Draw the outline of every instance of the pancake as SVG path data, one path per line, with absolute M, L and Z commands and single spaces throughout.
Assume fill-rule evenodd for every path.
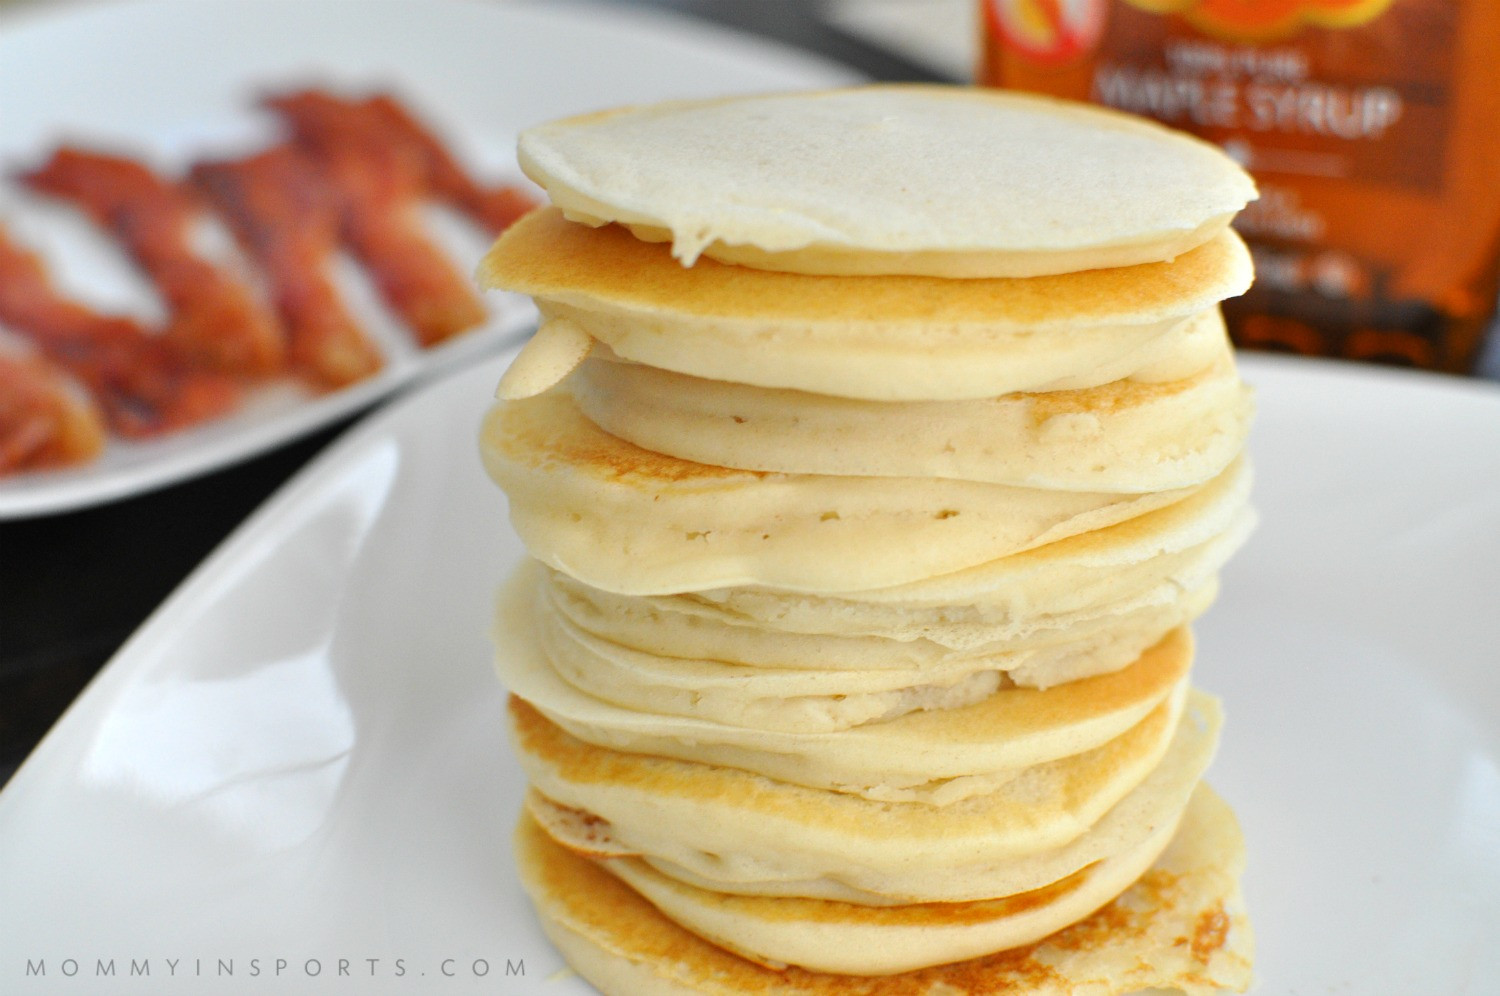
M 988 90 L 906 84 L 811 93 L 675 102 L 606 111 L 551 122 L 522 132 L 518 148 L 520 166 L 570 218 L 590 224 L 625 223 L 643 237 L 671 239 L 673 256 L 690 266 L 701 253 L 756 267 L 797 272 L 879 274 L 925 273 L 945 277 L 1032 276 L 1172 259 L 1222 230 L 1256 193 L 1250 177 L 1216 147 L 1136 117 L 1032 95 Z
M 1045 688 L 1126 668 L 1171 630 L 1197 617 L 1211 603 L 1216 587 L 1213 573 L 1242 539 L 1231 534 L 1181 555 L 1156 558 L 1176 563 L 1160 584 L 1130 604 L 1046 619 L 1048 626 L 1017 639 L 1000 638 L 975 648 L 951 651 L 929 640 L 795 634 L 717 622 L 706 616 L 666 614 L 630 604 L 636 599 L 594 591 L 552 571 L 541 581 L 533 606 L 533 624 L 541 650 L 560 677 L 591 696 L 628 709 L 693 717 L 746 728 L 793 732 L 829 732 L 894 719 L 914 711 L 961 707 L 1008 687 Z M 688 641 L 713 657 L 673 656 Z M 624 634 L 628 644 L 597 634 L 597 629 Z M 1183 556 L 1208 560 L 1182 565 Z
M 858 671 L 827 671 L 760 668 L 711 660 L 665 657 L 602 640 L 573 625 L 564 614 L 551 611 L 550 600 L 537 604 L 540 647 L 562 679 L 595 697 L 625 708 L 700 718 L 731 725 L 788 732 L 830 732 L 894 718 L 915 711 L 958 707 L 980 701 L 1007 685 L 1002 667 L 1009 659 L 956 661 L 950 668 Z M 1025 660 L 1023 655 L 1014 655 L 1016 665 Z
M 1036 943 L 966 961 L 894 975 L 864 977 L 765 967 L 718 947 L 677 924 L 604 867 L 555 843 L 530 819 L 524 817 L 516 838 L 517 865 L 547 934 L 570 964 L 606 996 L 742 996 L 759 993 L 783 996 L 978 996 L 1015 991 L 1041 996 L 1068 996 L 1081 992 L 1115 996 L 1155 987 L 1178 989 L 1193 996 L 1249 987 L 1253 940 L 1237 882 L 1244 860 L 1242 839 L 1230 809 L 1205 786 L 1196 791 L 1174 838 L 1151 868 L 1110 905 Z
M 817 595 L 747 587 L 648 597 L 618 596 L 583 584 L 559 572 L 549 572 L 546 583 L 556 608 L 588 632 L 622 645 L 666 656 L 713 659 L 770 668 L 867 669 L 937 665 L 952 656 L 1055 648 L 1064 654 L 1070 642 L 1092 643 L 1111 631 L 1120 636 L 1154 630 L 1158 636 L 1205 606 L 1216 571 L 1244 543 L 1256 520 L 1247 506 L 1251 474 L 1241 463 L 1182 501 L 1105 529 L 1093 531 L 961 571 L 894 587 Z M 1197 602 L 1183 614 L 1151 611 L 1178 607 Z
M 594 687 L 629 678 L 617 673 L 628 670 L 638 684 L 653 685 L 666 698 L 685 674 L 701 678 L 704 693 L 711 696 L 721 689 L 734 687 L 746 701 L 758 696 L 829 694 L 836 687 L 848 696 L 953 680 L 977 670 L 1003 671 L 1006 685 L 1043 688 L 1125 667 L 1172 630 L 1198 617 L 1212 602 L 1218 590 L 1215 580 L 1121 611 L 1106 610 L 1085 620 L 1070 619 L 1065 626 L 1033 628 L 1023 635 L 991 630 L 996 639 L 954 649 L 926 637 L 848 636 L 771 630 L 689 611 L 658 611 L 653 603 L 616 615 L 598 611 L 604 607 L 645 600 L 599 592 L 552 572 L 540 585 L 545 590 L 534 607 L 539 624 L 573 628 L 611 645 L 601 649 L 607 660 L 561 662 L 551 647 L 546 651 L 560 670 L 606 667 L 617 675 L 570 682 Z M 637 650 L 650 659 L 617 658 L 612 647 Z M 650 601 L 695 605 L 689 598 L 668 598 Z M 589 598 L 574 598 L 575 589 L 591 593 Z
M 535 397 L 496 404 L 481 428 L 481 450 L 488 473 L 509 495 L 511 523 L 534 557 L 592 586 L 625 594 L 662 594 L 745 585 L 768 585 L 798 591 L 844 591 L 891 586 L 955 571 L 1132 518 L 1188 497 L 1187 488 L 1137 495 L 1028 489 L 966 481 L 769 474 L 688 462 L 643 449 L 601 431 L 578 411 L 570 396 L 560 388 Z
M 582 413 L 607 432 L 643 448 L 687 460 L 759 471 L 847 476 L 932 477 L 1048 489 L 1145 493 L 1197 485 L 1217 475 L 1238 455 L 1248 431 L 1252 406 L 1249 391 L 1238 378 L 1221 316 L 1213 309 L 1191 319 L 1219 345 L 1212 364 L 1184 379 L 1159 383 L 1125 380 L 1090 388 L 950 402 L 873 402 L 700 379 L 614 358 L 601 348 L 583 364 L 569 385 Z
M 1141 845 L 1152 829 L 1172 824 L 1213 755 L 1220 721 L 1213 699 L 1194 692 L 1180 713 L 1181 695 L 1164 704 L 1135 727 L 1099 748 L 1028 770 L 992 792 L 945 805 L 880 802 L 777 782 L 739 770 L 609 750 L 574 739 L 518 699 L 511 703 L 512 737 L 537 793 L 527 806 L 560 841 L 585 853 L 640 857 L 671 877 L 715 892 L 838 899 L 864 905 L 983 899 L 1029 891 L 1054 883 L 1094 862 Z
M 561 679 L 537 643 L 529 580 L 523 573 L 511 582 L 497 618 L 496 667 L 507 687 L 579 739 L 599 746 L 739 768 L 810 787 L 855 792 L 873 798 L 947 800 L 982 792 L 1020 769 L 1096 748 L 1138 723 L 1182 683 L 1192 663 L 1192 641 L 1186 630 L 1176 630 L 1126 668 L 1048 689 L 1008 688 L 968 706 L 914 713 L 837 732 L 800 733 L 739 727 L 700 718 L 635 711 L 592 696 Z
M 757 667 L 710 660 L 666 657 L 625 647 L 590 636 L 544 602 L 538 605 L 538 635 L 543 652 L 562 680 L 596 698 L 627 709 L 695 718 L 743 728 L 793 733 L 827 733 L 897 719 L 913 712 L 959 708 L 979 702 L 1001 690 L 1018 686 L 1042 688 L 1113 672 L 1128 666 L 1165 635 L 1154 628 L 1105 629 L 1092 640 L 1074 639 L 1058 646 L 989 655 L 957 656 L 921 667 L 825 670 Z M 1196 614 L 1200 606 L 1189 602 L 1181 615 Z
M 1084 917 L 1120 894 L 1147 869 L 1169 842 L 1176 824 L 1172 821 L 1131 850 L 1104 859 L 1060 881 L 1029 893 L 964 903 L 885 907 L 871 907 L 825 900 L 736 896 L 710 892 L 673 880 L 635 858 L 611 859 L 605 866 L 672 919 L 701 936 L 761 964 L 776 967 L 795 965 L 816 971 L 868 975 L 893 974 L 1032 943 Z
M 598 345 L 594 339 L 573 323 L 557 321 L 541 326 L 505 371 L 496 390 L 496 397 L 501 400 L 516 400 L 541 394 L 567 377 Z
M 1172 261 L 1030 279 L 948 280 L 928 277 L 842 278 L 769 273 L 706 261 L 686 271 L 662 247 L 641 242 L 617 227 L 594 229 L 566 222 L 557 210 L 543 209 L 520 220 L 498 240 L 479 266 L 481 284 L 533 295 L 545 325 L 564 322 L 570 337 L 584 333 L 606 344 L 620 357 L 701 378 L 880 401 L 984 399 L 1018 391 L 1044 391 L 1091 387 L 1123 379 L 1166 381 L 1189 376 L 1208 365 L 1221 348 L 1211 335 L 1193 335 L 1189 320 L 1248 288 L 1253 268 L 1245 245 L 1229 230 Z

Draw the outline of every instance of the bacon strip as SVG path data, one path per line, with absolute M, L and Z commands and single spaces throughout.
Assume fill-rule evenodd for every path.
M 384 140 L 395 146 L 405 147 L 422 162 L 428 190 L 466 214 L 492 234 L 497 235 L 535 206 L 537 202 L 517 186 L 485 187 L 476 182 L 459 164 L 436 136 L 426 129 L 406 107 L 389 94 L 376 94 L 361 102 L 344 102 L 351 114 L 368 114 L 372 120 L 372 126 L 382 130 Z
M 21 471 L 63 466 L 90 461 L 101 452 L 104 444 L 103 415 L 92 402 L 69 389 L 60 370 L 40 356 L 12 356 L 0 354 L 0 476 Z
M 340 211 L 307 158 L 290 145 L 279 145 L 239 161 L 202 162 L 193 167 L 190 178 L 231 227 L 246 254 L 262 269 L 270 284 L 278 311 L 287 329 L 290 365 L 317 385 L 336 389 L 377 372 L 384 360 L 348 311 L 329 276 L 328 267 L 338 244 Z
M 244 376 L 264 376 L 275 372 L 283 366 L 285 347 L 282 332 L 273 314 L 255 298 L 248 287 L 220 268 L 201 258 L 191 247 L 191 230 L 198 208 L 182 188 L 161 178 L 134 160 L 66 147 L 58 149 L 45 165 L 21 178 L 34 190 L 67 199 L 86 211 L 96 222 L 112 232 L 139 263 L 167 303 L 171 316 L 164 334 L 171 341 L 215 369 Z
M 238 403 L 241 389 L 233 379 L 215 372 L 195 369 L 183 351 L 128 319 L 103 316 L 56 293 L 38 256 L 13 244 L 0 228 L 0 322 L 32 340 L 46 356 L 89 388 L 101 405 L 111 429 L 124 436 L 145 437 L 176 430 L 224 414 Z
M 428 347 L 484 322 L 486 311 L 469 281 L 427 237 L 419 211 L 425 187 L 425 164 L 413 150 L 386 142 L 372 112 L 350 114 L 345 103 L 315 90 L 269 98 L 266 103 L 290 128 L 298 144 L 315 158 L 340 205 L 343 240 L 370 271 L 387 304 L 409 325 L 421 344 Z

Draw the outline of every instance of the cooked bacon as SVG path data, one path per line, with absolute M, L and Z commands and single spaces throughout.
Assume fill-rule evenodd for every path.
M 293 369 L 320 386 L 333 388 L 355 382 L 377 371 L 384 361 L 349 312 L 329 276 L 329 267 L 339 239 L 339 209 L 307 157 L 291 145 L 279 145 L 241 160 L 198 163 L 191 171 L 191 179 L 228 223 L 247 255 L 261 268 L 270 284 L 277 307 L 288 334 L 289 359 Z
M 517 186 L 482 187 L 464 170 L 437 137 L 425 128 L 405 106 L 389 94 L 376 94 L 360 102 L 344 102 L 351 114 L 369 114 L 372 119 L 372 127 L 382 129 L 385 141 L 408 149 L 422 161 L 428 191 L 461 211 L 496 236 L 520 217 L 536 206 L 536 201 Z
M 113 233 L 145 271 L 168 305 L 170 319 L 164 334 L 171 341 L 217 370 L 244 376 L 266 376 L 283 366 L 285 347 L 282 331 L 274 316 L 241 281 L 198 255 L 192 247 L 192 228 L 199 215 L 196 203 L 182 188 L 158 176 L 134 160 L 64 146 L 45 165 L 21 178 L 34 190 L 67 199 L 86 211 L 96 222 Z
M 103 418 L 99 410 L 89 399 L 70 389 L 60 370 L 40 356 L 14 356 L 0 353 L 0 476 L 21 471 L 64 466 L 91 461 L 101 452 L 104 442 Z
M 375 112 L 349 109 L 349 104 L 315 90 L 269 98 L 265 103 L 289 126 L 298 144 L 315 158 L 340 206 L 343 239 L 370 272 L 388 305 L 405 320 L 424 347 L 432 345 L 483 323 L 487 314 L 470 282 L 426 235 L 419 208 L 426 188 L 426 165 L 418 150 L 388 140 Z
M 140 325 L 126 318 L 104 316 L 59 295 L 53 287 L 39 257 L 13 244 L 0 228 L 0 322 L 32 340 L 47 357 L 90 389 L 103 409 L 110 427 L 123 436 L 144 437 L 171 431 L 221 415 L 234 407 L 241 394 L 236 381 L 223 374 L 194 368 L 188 357 L 165 338 L 148 334 Z
M 340 244 L 353 251 L 388 305 L 426 347 L 484 323 L 486 310 L 470 281 L 428 234 L 422 208 L 432 200 L 442 201 L 496 235 L 536 204 L 517 186 L 486 186 L 475 179 L 416 115 L 389 93 L 348 99 L 311 89 L 265 101 L 285 122 L 294 140 L 236 161 L 201 162 L 183 184 L 157 174 L 135 159 L 61 146 L 43 166 L 19 178 L 35 191 L 66 199 L 83 210 L 130 254 L 168 306 L 165 328 L 151 330 L 128 318 L 100 314 L 58 292 L 37 255 L 13 244 L 0 226 L 0 322 L 33 342 L 36 353 L 0 353 L 0 472 L 91 459 L 102 446 L 101 422 L 122 437 L 149 437 L 222 415 L 239 404 L 247 380 L 289 370 L 318 387 L 337 388 L 372 375 L 385 361 L 346 306 L 330 268 Z M 234 266 L 221 266 L 195 249 L 206 201 L 223 218 L 274 300 L 267 304 Z

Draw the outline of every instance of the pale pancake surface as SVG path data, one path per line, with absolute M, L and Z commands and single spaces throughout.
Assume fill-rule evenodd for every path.
M 1249 987 L 1253 939 L 1237 882 L 1244 862 L 1243 841 L 1231 810 L 1205 786 L 1199 786 L 1172 841 L 1150 869 L 1112 904 L 1034 944 L 956 963 L 894 975 L 864 977 L 765 967 L 726 951 L 678 925 L 603 867 L 555 843 L 527 816 L 517 833 L 517 858 L 524 888 L 530 894 L 549 937 L 583 976 L 607 996 L 738 996 L 775 993 L 784 996 L 975 996 L 1012 992 L 1043 996 L 1070 996 L 1077 993 L 1117 996 L 1155 987 L 1179 989 L 1193 996 Z
M 1216 592 L 1217 571 L 1243 540 L 1251 521 L 1236 517 L 1229 532 L 1181 553 L 1163 553 L 1128 569 L 1050 572 L 1014 594 L 1009 608 L 999 597 L 947 611 L 919 606 L 881 605 L 885 633 L 800 633 L 751 625 L 750 620 L 715 611 L 712 602 L 690 596 L 644 599 L 601 592 L 549 570 L 539 582 L 530 620 L 542 650 L 558 676 L 593 696 L 629 709 L 694 717 L 740 727 L 790 732 L 827 732 L 896 719 L 910 712 L 966 706 L 1009 686 L 1047 688 L 1128 667 L 1171 630 L 1204 612 Z M 1033 611 L 1023 593 L 1072 580 L 1079 585 L 1081 601 Z M 835 631 L 854 620 L 857 609 L 824 627 Z M 1116 573 L 1125 575 L 1123 590 L 1100 582 Z M 831 617 L 851 603 L 823 599 Z
M 625 222 L 649 238 L 671 238 L 674 256 L 691 265 L 701 253 L 769 269 L 824 273 L 929 273 L 948 277 L 1031 276 L 1170 259 L 1209 238 L 1256 194 L 1251 178 L 1216 147 L 1137 117 L 1038 96 L 992 90 L 920 85 L 888 85 L 820 92 L 677 102 L 600 112 L 543 124 L 521 133 L 520 166 L 571 218 L 591 224 Z
M 559 825 L 559 840 L 586 853 L 623 853 L 667 863 L 663 873 L 712 890 L 750 895 L 837 898 L 864 905 L 987 899 L 1039 889 L 1102 859 L 1135 847 L 1154 829 L 1174 822 L 1216 749 L 1220 717 L 1213 699 L 1194 692 L 1180 715 L 1171 703 L 1102 748 L 1025 772 L 991 794 L 940 807 L 925 803 L 884 803 L 785 784 L 732 769 L 609 750 L 578 742 L 516 699 L 510 705 L 513 738 L 539 798 L 585 815 L 586 835 Z M 554 832 L 546 806 L 529 804 Z
M 487 471 L 509 496 L 511 522 L 534 557 L 597 588 L 628 594 L 659 594 L 758 584 L 798 591 L 844 591 L 891 586 L 951 572 L 1130 519 L 1186 498 L 1192 489 L 1133 494 L 1032 489 L 977 482 L 920 478 L 771 474 L 696 463 L 645 450 L 602 431 L 582 415 L 564 387 L 539 396 L 496 404 L 481 426 L 481 452 Z
M 688 460 L 761 471 L 856 476 L 935 477 L 1050 489 L 1132 492 L 1157 491 L 1200 484 L 1219 473 L 1238 455 L 1248 432 L 1252 407 L 1249 390 L 1240 382 L 1220 315 L 1212 309 L 1191 320 L 1206 325 L 1219 347 L 1210 365 L 1188 377 L 1168 382 L 1118 381 L 1090 388 L 956 401 L 877 402 L 708 380 L 618 359 L 601 349 L 583 363 L 569 385 L 582 412 L 607 432 L 647 449 Z
M 862 975 L 890 975 L 1030 944 L 1078 920 L 1116 897 L 1145 871 L 1169 842 L 1177 822 L 1173 819 L 1128 850 L 1103 859 L 1059 881 L 1028 893 L 962 903 L 872 907 L 830 900 L 727 895 L 690 886 L 666 876 L 638 858 L 610 859 L 605 866 L 682 926 L 756 962 L 773 966 L 794 965 L 822 972 Z
M 574 598 L 563 575 L 552 573 L 535 608 L 542 624 L 577 630 L 630 652 L 643 643 L 648 660 L 614 657 L 599 664 L 615 673 L 602 679 L 604 685 L 630 679 L 617 673 L 624 667 L 641 687 L 631 694 L 658 694 L 669 700 L 688 678 L 698 681 L 705 697 L 733 690 L 742 709 L 762 715 L 776 696 L 793 703 L 798 696 L 840 695 L 855 696 L 954 681 L 978 671 L 1001 671 L 1007 676 L 1002 686 L 1045 688 L 1125 668 L 1172 630 L 1198 618 L 1218 593 L 1215 580 L 1186 590 L 1173 599 L 1154 599 L 1059 629 L 1039 628 L 1020 637 L 999 627 L 955 649 L 922 635 L 919 618 L 904 636 L 808 634 L 764 629 L 691 612 L 644 610 L 599 626 L 595 606 L 634 600 L 624 596 Z M 560 671 L 593 670 L 589 661 L 557 662 L 553 646 L 544 648 Z M 730 705 L 693 703 L 707 715 Z M 624 642 L 597 635 L 601 629 L 620 636 Z M 788 726 L 756 723 L 748 716 L 740 725 Z M 653 628 L 662 634 L 660 641 L 648 639 Z M 671 700 L 656 711 L 673 711 Z
M 642 712 L 612 704 L 568 683 L 557 673 L 538 642 L 532 610 L 531 579 L 522 573 L 513 580 L 501 600 L 496 629 L 506 636 L 496 644 L 496 666 L 504 685 L 584 742 L 615 749 L 741 768 L 784 781 L 890 799 L 919 798 L 939 803 L 986 791 L 1021 769 L 1099 747 L 1137 724 L 1182 686 L 1192 662 L 1192 638 L 1185 628 L 1174 631 L 1126 668 L 1048 689 L 1009 688 L 967 706 L 906 715 L 837 732 L 804 733 L 744 728 L 689 716 Z
M 618 595 L 593 588 L 556 571 L 547 571 L 536 607 L 540 616 L 556 610 L 585 631 L 604 640 L 655 655 L 794 671 L 920 671 L 939 676 L 975 657 L 1027 654 L 1037 659 L 1004 666 L 1027 674 L 1015 683 L 1045 687 L 1068 679 L 1046 680 L 1048 658 L 1102 649 L 1101 644 L 1150 636 L 1137 652 L 1208 606 L 1218 569 L 1248 537 L 1256 518 L 1248 506 L 1250 472 L 1239 463 L 1182 501 L 1108 528 L 1086 533 L 961 571 L 889 588 L 815 595 L 749 587 L 647 597 Z

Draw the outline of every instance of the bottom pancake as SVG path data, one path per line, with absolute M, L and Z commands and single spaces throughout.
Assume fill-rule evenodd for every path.
M 599 864 L 557 845 L 528 817 L 524 817 L 515 842 L 522 883 L 531 896 L 546 932 L 577 972 L 608 996 L 671 996 L 775 993 L 798 996 L 829 994 L 959 996 L 1006 993 L 1118 995 L 1154 987 L 1179 989 L 1191 995 L 1248 988 L 1253 941 L 1237 884 L 1243 863 L 1243 841 L 1230 808 L 1203 785 L 1195 793 L 1175 837 L 1153 866 L 1116 900 L 1084 919 L 1036 943 L 964 961 L 892 975 L 868 976 L 826 974 L 798 968 L 775 969 L 744 959 L 684 929 Z
M 1113 855 L 1039 889 L 994 899 L 963 902 L 876 906 L 808 898 L 729 895 L 682 883 L 635 857 L 609 859 L 605 866 L 668 916 L 698 935 L 759 963 L 780 969 L 793 965 L 828 974 L 891 975 L 1031 944 L 1091 914 L 1118 896 L 1145 872 L 1171 840 L 1177 825 L 1171 820 L 1131 849 Z

